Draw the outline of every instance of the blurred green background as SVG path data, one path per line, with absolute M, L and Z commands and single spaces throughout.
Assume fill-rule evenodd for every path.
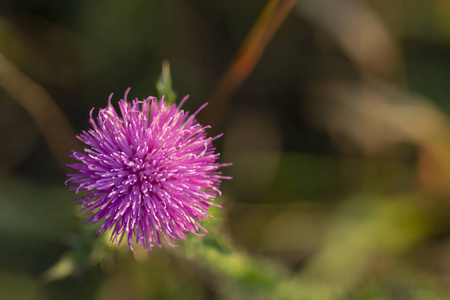
M 302 0 L 266 1 L 135 0 L 127 1 L 95 0 L 1 0 L 0 13 L 0 299 L 416 299 L 450 299 L 450 0 Z M 82 148 L 74 135 L 88 128 L 89 109 L 104 107 L 111 92 L 117 102 L 130 85 L 132 98 L 159 94 L 155 86 L 164 60 L 170 61 L 173 88 L 179 98 L 191 94 L 185 108 L 192 112 L 207 100 L 210 104 L 198 117 L 204 125 L 213 124 L 212 135 L 223 131 L 224 137 L 216 141 L 223 162 L 234 163 L 222 172 L 235 178 L 222 184 L 223 196 L 217 200 L 224 208 L 212 212 L 216 217 L 202 223 L 211 233 L 204 237 L 190 235 L 175 248 L 165 246 L 152 252 L 139 251 L 134 255 L 127 247 L 108 243 L 108 235 L 95 235 L 95 225 L 85 225 L 74 195 L 65 186 L 69 150 Z

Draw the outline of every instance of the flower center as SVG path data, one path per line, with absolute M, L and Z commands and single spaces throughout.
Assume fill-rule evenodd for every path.
M 155 179 L 154 173 L 154 168 L 147 161 L 143 161 L 142 159 L 136 157 L 127 163 L 127 167 L 129 174 L 127 178 L 123 183 L 131 187 L 136 185 L 140 187 L 140 191 L 144 194 L 147 194 L 154 191 L 156 185 L 158 184 Z

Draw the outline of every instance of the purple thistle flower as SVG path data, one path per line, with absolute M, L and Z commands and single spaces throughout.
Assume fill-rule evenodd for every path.
M 199 229 L 208 232 L 197 222 L 207 217 L 211 217 L 207 212 L 213 201 L 219 192 L 220 179 L 230 179 L 217 170 L 221 167 L 231 165 L 218 163 L 219 153 L 214 153 L 215 149 L 211 142 L 222 135 L 207 139 L 205 129 L 210 126 L 201 127 L 195 119 L 196 114 L 207 105 L 205 104 L 192 115 L 180 109 L 189 96 L 183 99 L 179 105 L 167 105 L 163 98 L 159 101 L 154 96 L 141 101 L 135 99 L 130 103 L 126 101 L 130 87 L 125 93 L 124 99 L 119 101 L 120 117 L 111 104 L 112 93 L 106 108 L 100 109 L 96 122 L 92 116 L 93 108 L 90 113 L 90 123 L 93 128 L 82 132 L 78 138 L 88 146 L 83 153 L 72 151 L 72 157 L 80 162 L 67 165 L 78 171 L 78 174 L 69 174 L 67 182 L 75 183 L 70 188 L 78 193 L 88 191 L 89 194 L 79 198 L 75 202 L 82 202 L 82 211 L 93 214 L 87 221 L 96 223 L 103 220 L 98 232 L 112 230 L 111 239 L 119 244 L 127 233 L 127 243 L 134 252 L 131 245 L 133 237 L 148 251 L 157 243 L 161 248 L 161 237 L 173 247 L 173 240 L 186 238 L 184 232 L 191 232 L 199 236 Z

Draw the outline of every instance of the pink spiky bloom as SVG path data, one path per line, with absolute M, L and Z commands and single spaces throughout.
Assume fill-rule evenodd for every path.
M 74 200 L 82 203 L 82 211 L 93 214 L 86 222 L 102 222 L 98 232 L 112 230 L 111 239 L 119 244 L 126 234 L 128 244 L 133 251 L 132 244 L 133 239 L 147 250 L 151 250 L 157 244 L 161 248 L 161 237 L 172 246 L 174 240 L 185 238 L 185 231 L 200 235 L 199 230 L 207 231 L 199 224 L 199 220 L 210 217 L 207 212 L 217 195 L 220 195 L 219 186 L 222 179 L 231 179 L 222 175 L 217 169 L 231 164 L 218 164 L 219 153 L 216 153 L 212 141 L 222 136 L 207 137 L 205 130 L 210 126 L 201 127 L 194 116 L 207 105 L 205 104 L 192 115 L 180 109 L 187 97 L 183 99 L 179 105 L 167 105 L 163 98 L 149 97 L 142 101 L 135 99 L 131 103 L 127 102 L 128 88 L 123 99 L 119 101 L 120 116 L 111 104 L 112 93 L 106 108 L 100 109 L 96 121 L 92 116 L 93 108 L 90 114 L 90 123 L 93 128 L 82 132 L 77 138 L 87 145 L 82 153 L 73 151 L 71 156 L 80 162 L 68 165 L 79 172 L 75 174 L 69 174 L 67 181 L 74 183 L 69 187 L 77 193 L 89 191 L 89 194 Z

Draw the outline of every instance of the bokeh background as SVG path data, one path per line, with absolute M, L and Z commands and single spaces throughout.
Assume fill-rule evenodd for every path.
M 99 0 L 1 0 L 0 5 L 0 299 L 428 299 L 449 299 L 450 291 L 450 0 L 283 0 L 259 1 L 141 0 L 121 1 Z M 234 164 L 222 171 L 235 179 L 222 183 L 223 196 L 217 200 L 224 208 L 211 212 L 218 217 L 203 222 L 211 233 L 205 237 L 190 236 L 176 248 L 164 247 L 151 252 L 139 251 L 134 255 L 128 248 L 109 243 L 107 235 L 95 235 L 95 225 L 85 225 L 74 195 L 65 186 L 69 150 L 81 148 L 74 135 L 87 128 L 90 108 L 103 108 L 111 91 L 117 101 L 131 85 L 131 96 L 141 98 L 158 94 L 156 86 L 164 59 L 170 62 L 173 89 L 179 98 L 191 94 L 185 107 L 192 112 L 207 100 L 211 104 L 198 116 L 201 123 L 214 125 L 211 134 L 223 132 L 225 136 L 216 142 L 222 161 Z

